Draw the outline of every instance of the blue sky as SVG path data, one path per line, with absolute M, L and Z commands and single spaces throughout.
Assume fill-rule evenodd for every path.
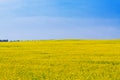
M 17 39 L 23 40 L 34 39 L 116 39 L 120 38 L 120 0 L 0 0 L 0 38 L 3 39 L 8 39 L 12 40 Z

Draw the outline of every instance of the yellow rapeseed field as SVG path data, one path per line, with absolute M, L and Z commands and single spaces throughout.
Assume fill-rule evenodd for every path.
M 0 80 L 120 80 L 120 40 L 48 40 L 44 41 L 34 41 L 14 42 L 1 42 L 0 45 Z

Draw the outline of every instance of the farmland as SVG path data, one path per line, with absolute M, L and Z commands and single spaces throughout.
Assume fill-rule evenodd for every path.
M 44 41 L 33 41 L 13 42 L 1 42 L 0 45 L 0 80 L 120 80 L 120 40 L 48 40 Z

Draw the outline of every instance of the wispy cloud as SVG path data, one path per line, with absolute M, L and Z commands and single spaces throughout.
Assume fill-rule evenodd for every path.
M 8 6 L 14 3 L 20 2 L 20 0 L 0 0 L 0 6 Z
M 39 16 L 35 17 L 20 17 L 12 19 L 9 19 L 1 22 L 0 26 L 3 26 L 0 31 L 4 36 L 10 39 L 55 39 L 72 38 L 89 39 L 110 39 L 119 37 L 117 36 L 116 36 L 119 32 L 118 24 L 119 20 L 101 19 L 86 19 L 72 18 L 56 17 Z
M 81 38 L 88 39 L 92 38 L 97 39 L 116 38 L 120 37 L 118 34 L 120 34 L 120 26 L 119 13 L 120 13 L 119 9 L 117 9 L 119 3 L 115 3 L 118 1 L 116 0 L 111 0 L 109 1 L 105 0 L 99 1 L 101 0 L 78 0 L 74 1 L 70 0 L 25 0 L 0 0 L 0 29 L 1 35 L 0 35 L 2 38 L 15 39 L 47 39 L 66 38 Z M 102 3 L 102 7 L 101 5 Z
M 10 0 L 0 0 L 0 2 L 8 2 L 12 0 Z
M 21 1 L 19 0 L 0 0 L 0 17 L 2 18 L 6 18 L 4 17 L 8 18 L 16 15 L 17 14 L 13 12 L 16 12 L 14 11 L 20 8 L 21 6 Z

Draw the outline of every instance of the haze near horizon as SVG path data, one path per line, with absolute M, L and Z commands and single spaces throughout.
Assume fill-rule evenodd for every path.
M 9 39 L 13 40 L 16 39 L 21 40 L 50 39 L 119 39 L 120 37 L 120 1 L 118 0 L 74 0 L 76 1 L 70 0 L 0 0 L 0 26 L 0 39 Z

